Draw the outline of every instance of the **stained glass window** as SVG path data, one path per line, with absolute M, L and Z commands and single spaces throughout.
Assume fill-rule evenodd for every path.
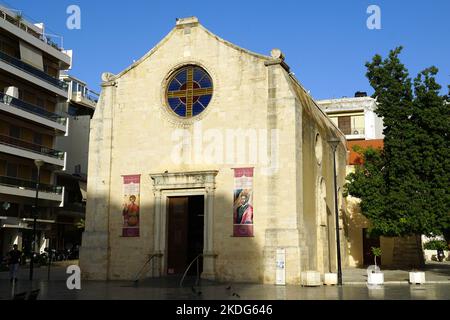
M 168 105 L 174 113 L 183 118 L 188 118 L 196 116 L 205 110 L 212 98 L 213 88 L 212 79 L 205 70 L 197 66 L 190 65 L 182 68 L 175 72 L 171 77 L 168 83 L 167 90 L 167 99 Z

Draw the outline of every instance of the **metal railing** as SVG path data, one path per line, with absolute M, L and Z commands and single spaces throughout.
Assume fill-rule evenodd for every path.
M 17 148 L 28 151 L 34 152 L 54 158 L 61 160 L 64 160 L 65 153 L 63 151 L 59 151 L 40 145 L 35 144 L 9 136 L 4 135 L 0 135 L 0 144 L 11 146 Z
M 184 280 L 192 265 L 196 262 L 197 269 L 196 276 L 196 280 L 195 284 L 197 287 L 200 279 L 200 272 L 199 259 L 203 257 L 203 254 L 198 254 L 200 255 L 196 256 L 188 266 L 185 271 L 181 279 L 180 283 L 180 287 L 182 287 L 183 283 Z
M 10 56 L 5 53 L 0 51 L 0 60 L 1 60 L 15 67 L 20 69 L 25 72 L 37 77 L 44 81 L 61 89 L 67 92 L 68 88 L 68 84 L 48 74 L 43 71 L 32 66 L 14 57 Z
M 0 92 L 0 102 L 34 114 L 65 126 L 67 118 L 62 115 L 50 112 L 42 108 L 13 97 Z
M 97 103 L 99 98 L 99 95 L 95 93 L 96 94 L 91 93 L 90 94 L 91 90 L 86 96 L 88 100 L 92 101 L 93 102 Z
M 163 255 L 161 254 L 151 254 L 149 258 L 144 264 L 136 276 L 134 283 L 137 283 L 139 281 L 143 271 L 146 266 L 156 257 L 160 257 Z
M 64 205 L 64 207 L 61 207 L 60 210 L 69 212 L 80 213 L 85 213 L 86 209 L 86 207 L 84 204 L 80 204 L 72 203 L 73 204 Z
M 72 99 L 85 99 L 95 103 L 99 102 L 98 101 L 99 97 L 100 96 L 89 93 L 87 93 L 80 91 L 73 91 L 72 94 Z
M 365 133 L 365 128 L 355 128 L 353 127 L 349 129 L 351 130 L 345 129 L 347 130 L 340 130 L 346 135 L 364 135 Z
M 4 176 L 0 176 L 0 185 L 4 185 L 5 186 L 21 188 L 31 190 L 35 190 L 36 188 L 36 182 L 34 181 L 25 180 L 13 177 Z M 60 195 L 61 195 L 63 187 L 41 183 L 39 185 L 39 192 L 52 193 Z

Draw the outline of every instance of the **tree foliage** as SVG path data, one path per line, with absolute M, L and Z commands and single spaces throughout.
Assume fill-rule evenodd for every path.
M 399 47 L 391 51 L 388 57 L 383 60 L 381 56 L 375 55 L 371 62 L 366 63 L 368 79 L 374 90 L 373 97 L 377 99 L 378 106 L 376 112 L 384 120 L 384 147 L 383 151 L 371 149 L 359 150 L 365 163 L 347 177 L 347 193 L 361 199 L 361 212 L 371 221 L 374 233 L 390 236 L 402 236 L 416 234 L 434 235 L 447 233 L 450 228 L 450 187 L 449 180 L 450 174 L 449 141 L 450 112 L 449 95 L 440 95 L 441 86 L 437 83 L 435 77 L 438 71 L 437 67 L 430 67 L 419 73 L 413 81 L 409 78 L 408 71 L 398 58 L 403 48 Z

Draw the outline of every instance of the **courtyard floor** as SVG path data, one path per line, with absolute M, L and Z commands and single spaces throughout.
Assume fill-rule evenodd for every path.
M 365 269 L 352 268 L 343 270 L 343 278 L 344 284 L 341 288 L 336 286 L 304 287 L 291 285 L 283 286 L 237 283 L 220 283 L 202 280 L 198 286 L 194 286 L 194 279 L 188 277 L 183 286 L 179 286 L 180 277 L 176 276 L 160 278 L 144 279 L 136 284 L 132 281 L 82 281 L 80 290 L 68 290 L 66 284 L 66 266 L 75 262 L 67 262 L 51 268 L 51 280 L 47 282 L 47 267 L 36 268 L 33 283 L 28 280 L 29 269 L 21 268 L 18 281 L 13 287 L 8 278 L 8 272 L 0 272 L 0 300 L 8 300 L 15 294 L 40 288 L 39 299 L 44 300 L 172 300 L 338 300 L 367 300 L 374 299 L 397 300 L 450 300 L 450 262 L 437 263 L 428 263 L 425 269 L 427 283 L 423 285 L 408 285 L 408 271 L 402 270 L 382 270 L 385 274 L 385 285 L 375 288 L 369 288 L 366 284 L 367 275 Z

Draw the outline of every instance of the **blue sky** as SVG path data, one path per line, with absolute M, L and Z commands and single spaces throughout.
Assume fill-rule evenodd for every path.
M 165 36 L 175 25 L 175 18 L 195 15 L 206 28 L 225 39 L 252 51 L 268 55 L 273 47 L 279 48 L 284 52 L 287 62 L 296 76 L 316 99 L 335 98 L 354 95 L 355 90 L 372 92 L 365 75 L 365 63 L 376 53 L 386 56 L 389 50 L 399 45 L 405 46 L 401 58 L 412 75 L 433 64 L 439 68 L 438 82 L 445 88 L 450 81 L 450 0 L 411 1 L 401 0 L 393 1 L 363 0 L 329 1 L 320 0 L 310 1 L 242 1 L 229 0 L 225 1 L 131 0 L 126 1 L 88 0 L 4 0 L 2 4 L 22 10 L 25 17 L 29 17 L 37 22 L 44 21 L 51 32 L 64 36 L 64 48 L 74 50 L 74 65 L 72 74 L 88 82 L 89 86 L 99 92 L 100 74 L 105 71 L 118 73 L 147 52 Z M 366 10 L 371 3 L 381 7 L 381 30 L 369 30 L 366 26 L 367 15 Z M 74 4 L 81 8 L 81 30 L 70 30 L 66 27 L 67 7 Z

